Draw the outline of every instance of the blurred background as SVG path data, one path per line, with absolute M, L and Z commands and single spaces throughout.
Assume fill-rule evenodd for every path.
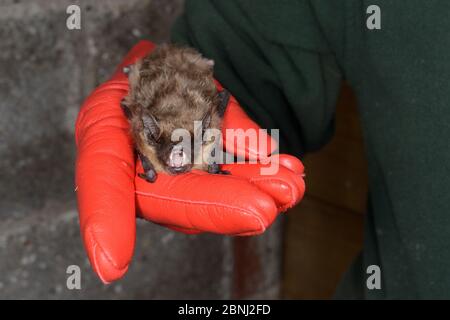
M 107 79 L 126 52 L 142 38 L 159 43 L 168 41 L 172 22 L 182 11 L 183 0 L 110 0 L 88 1 L 44 0 L 0 0 L 0 294 L 1 299 L 39 298 L 44 299 L 109 298 L 190 299 L 263 298 L 311 299 L 331 297 L 341 276 L 361 249 L 363 219 L 367 190 L 366 164 L 354 98 L 349 89 L 344 86 L 337 111 L 337 130 L 334 140 L 322 151 L 305 157 L 307 193 L 301 204 L 280 218 L 263 236 L 236 238 L 211 235 L 185 236 L 143 221 L 138 221 L 137 245 L 133 262 L 124 279 L 105 287 L 92 271 L 84 252 L 79 232 L 73 179 L 75 155 L 74 124 L 81 103 L 96 86 Z M 66 25 L 66 7 L 75 3 L 81 7 L 81 30 L 67 30 Z M 68 290 L 66 286 L 68 265 L 78 265 L 82 268 L 81 290 Z

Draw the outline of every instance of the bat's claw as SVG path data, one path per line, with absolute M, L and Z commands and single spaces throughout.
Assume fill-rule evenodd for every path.
M 143 179 L 150 183 L 152 183 L 156 181 L 157 175 L 155 171 L 154 170 L 150 170 L 144 173 L 139 173 L 138 176 Z
M 219 165 L 215 163 L 213 164 L 208 165 L 208 173 L 213 174 L 217 174 L 230 175 L 231 173 L 230 171 L 226 170 L 221 170 Z
M 144 173 L 139 173 L 138 176 L 144 179 L 148 182 L 152 183 L 156 181 L 157 175 L 155 170 L 152 164 L 149 160 L 148 158 L 138 151 L 138 155 L 143 167 L 144 171 Z

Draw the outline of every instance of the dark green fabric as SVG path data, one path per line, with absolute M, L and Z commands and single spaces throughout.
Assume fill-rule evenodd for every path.
M 341 298 L 450 298 L 450 1 L 416 0 L 379 0 L 375 2 L 381 9 L 381 30 L 369 30 L 366 26 L 367 8 L 373 1 L 351 0 L 334 1 L 328 0 L 219 0 L 213 1 L 187 0 L 185 13 L 178 21 L 173 33 L 174 41 L 196 47 L 205 55 L 216 61 L 216 76 L 237 98 L 249 114 L 263 127 L 280 129 L 281 151 L 300 155 L 322 147 L 333 134 L 335 106 L 342 81 L 347 81 L 356 93 L 363 127 L 369 168 L 369 205 L 365 229 L 365 243 L 362 255 L 348 272 L 337 294 Z M 381 266 L 382 290 L 367 290 L 366 285 L 366 267 L 373 264 Z

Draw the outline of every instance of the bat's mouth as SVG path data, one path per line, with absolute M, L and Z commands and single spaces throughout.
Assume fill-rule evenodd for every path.
M 175 145 L 172 149 L 168 159 L 167 162 L 167 169 L 170 173 L 174 174 L 178 174 L 183 173 L 189 171 L 191 167 L 189 157 L 187 154 L 180 145 Z
M 190 166 L 184 166 L 180 167 L 167 167 L 167 171 L 171 174 L 175 175 L 183 173 L 190 171 Z

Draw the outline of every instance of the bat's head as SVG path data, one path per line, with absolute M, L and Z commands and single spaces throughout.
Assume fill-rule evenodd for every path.
M 144 112 L 140 118 L 139 136 L 137 145 L 140 146 L 140 152 L 149 158 L 157 171 L 164 171 L 170 174 L 177 174 L 187 172 L 191 170 L 195 164 L 203 163 L 204 149 L 215 142 L 215 137 L 207 137 L 205 134 L 208 129 L 216 129 L 220 130 L 220 125 L 221 119 L 218 113 L 210 105 L 203 108 L 196 107 L 182 112 L 167 112 L 166 108 L 164 112 Z

